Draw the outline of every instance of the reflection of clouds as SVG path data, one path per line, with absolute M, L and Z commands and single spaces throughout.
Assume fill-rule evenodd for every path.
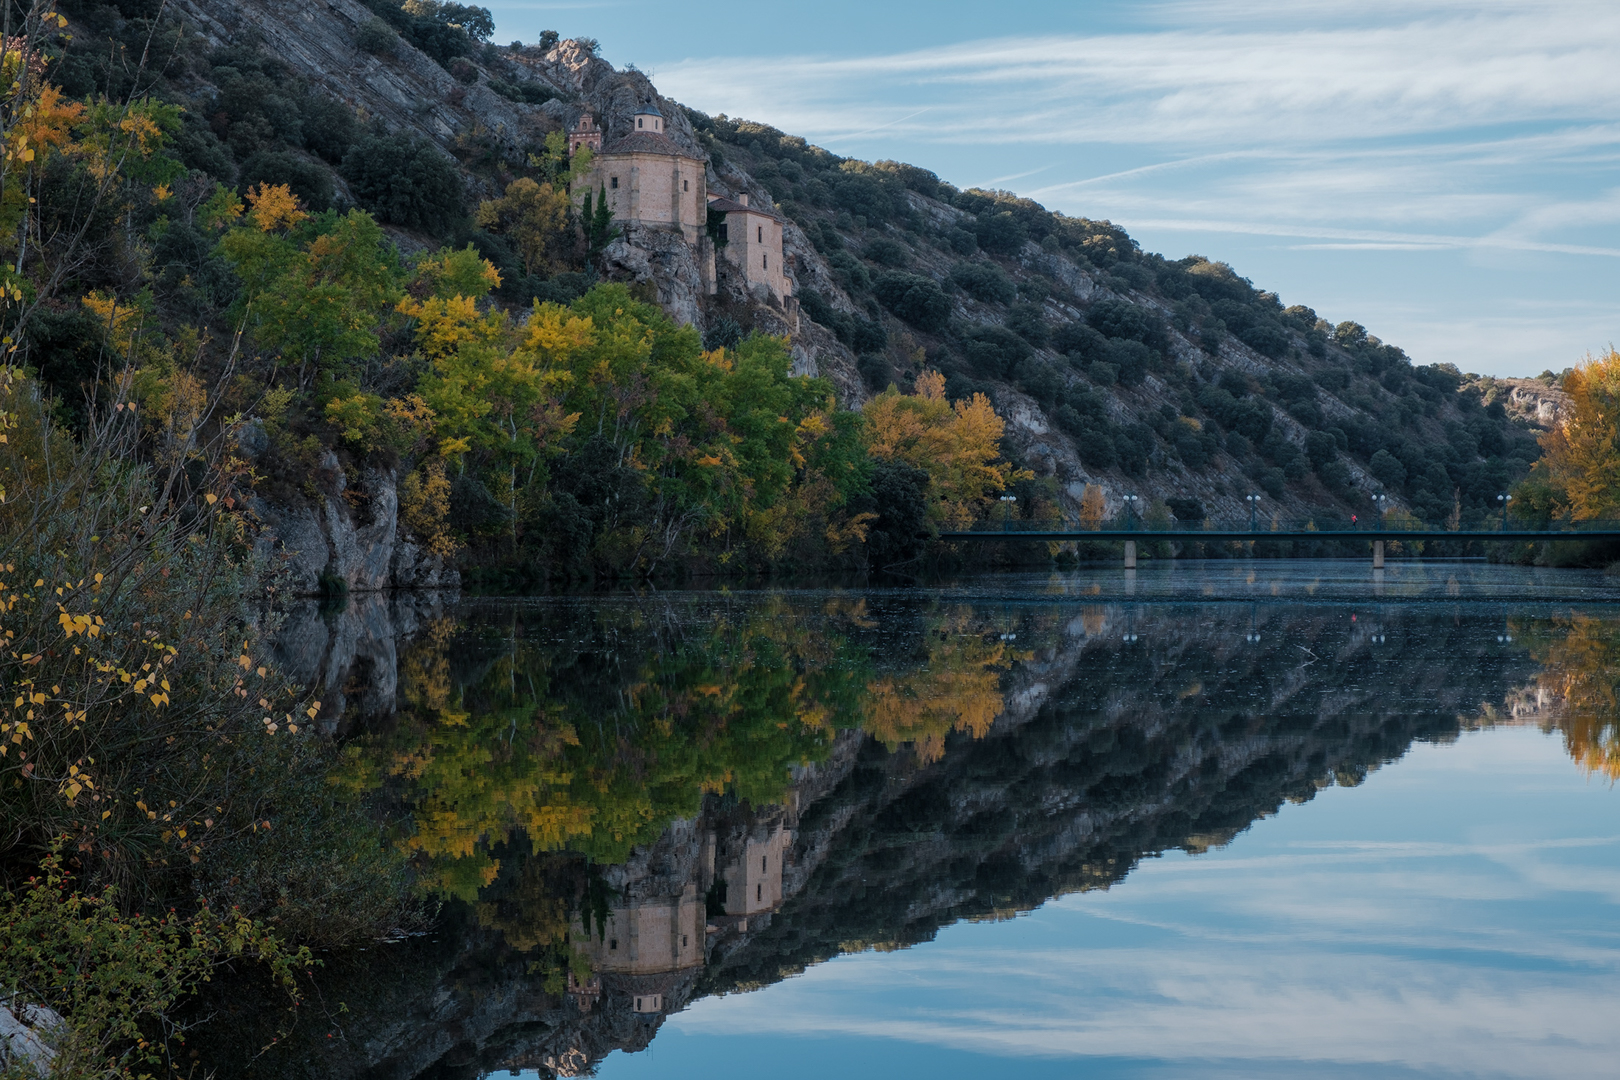
M 1146 1058 L 1169 1062 L 1294 1062 L 1496 1076 L 1610 1076 L 1620 1047 L 1620 937 L 1613 928 L 1620 897 L 1620 837 L 1611 834 L 1615 793 L 1583 784 L 1553 738 L 1522 728 L 1469 734 L 1451 746 L 1421 746 L 1355 791 L 1324 791 L 1312 808 L 1286 810 L 1281 834 L 1243 837 L 1221 852 L 1148 861 L 1108 892 L 1070 895 L 1010 924 L 948 928 L 937 942 L 898 953 L 848 956 L 759 993 L 701 1001 L 669 1022 L 689 1034 L 775 1033 L 896 1040 L 997 1056 Z M 1417 815 L 1398 825 L 1378 815 Z M 1315 815 L 1313 832 L 1300 829 L 1306 814 Z

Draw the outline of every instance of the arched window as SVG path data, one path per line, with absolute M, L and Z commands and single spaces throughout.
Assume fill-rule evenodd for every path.
M 644 127 L 644 123 L 643 119 L 638 117 L 637 120 L 637 125 L 638 129 Z
M 768 269 L 768 254 L 762 256 L 762 268 Z
M 757 242 L 763 243 L 763 227 L 759 226 L 757 229 Z

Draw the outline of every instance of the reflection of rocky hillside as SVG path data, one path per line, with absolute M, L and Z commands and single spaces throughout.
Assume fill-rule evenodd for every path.
M 1450 737 L 1483 700 L 1500 700 L 1531 673 L 1525 657 L 1493 640 L 1500 613 L 1404 608 L 1381 623 L 1352 623 L 1343 608 L 1050 606 L 997 609 L 993 621 L 1026 652 L 1003 684 L 1004 713 L 983 737 L 952 735 L 937 761 L 908 747 L 892 753 L 859 731 L 844 731 L 821 763 L 798 770 L 783 806 L 753 808 L 711 795 L 696 818 L 679 821 L 620 865 L 592 869 L 570 854 L 530 855 L 522 836 L 500 849 L 499 874 L 473 905 L 453 907 L 437 936 L 330 961 L 321 996 L 350 1010 L 331 1021 L 306 1017 L 293 1041 L 242 1075 L 472 1077 L 500 1067 L 576 1076 L 611 1051 L 647 1046 L 663 1018 L 701 994 L 762 986 L 851 947 L 920 942 L 951 921 L 1027 910 L 1058 894 L 1120 883 L 1138 859 L 1175 847 L 1196 851 L 1224 843 L 1255 820 L 1334 781 L 1351 784 L 1419 739 Z M 927 642 L 903 610 L 867 620 L 892 665 Z M 548 969 L 535 942 L 570 924 L 586 969 Z

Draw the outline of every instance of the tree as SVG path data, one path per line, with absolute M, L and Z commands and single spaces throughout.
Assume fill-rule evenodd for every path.
M 372 211 L 380 221 L 441 235 L 464 217 L 462 183 L 452 162 L 427 142 L 404 135 L 373 135 L 362 140 L 344 157 L 340 170 L 362 207 Z
M 1531 479 L 1549 488 L 1553 512 L 1567 513 L 1577 521 L 1620 517 L 1620 354 L 1612 348 L 1596 358 L 1590 356 L 1564 376 L 1563 387 L 1571 402 L 1558 424 L 1539 439 L 1545 456 L 1534 467 Z
M 1034 474 L 1018 471 L 1001 459 L 999 442 L 1005 424 L 982 393 L 951 404 L 944 392 L 944 376 L 929 369 L 917 378 L 912 396 L 892 388 L 870 400 L 863 411 L 867 427 L 869 453 L 878 460 L 898 460 L 926 472 L 929 477 L 929 517 L 935 524 L 966 525 L 986 510 L 988 498 L 1016 480 Z
M 525 177 L 509 183 L 501 199 L 482 201 L 476 215 L 477 223 L 482 227 L 510 238 L 522 257 L 526 274 L 564 270 L 575 264 L 575 234 L 570 221 L 571 205 L 566 191 Z

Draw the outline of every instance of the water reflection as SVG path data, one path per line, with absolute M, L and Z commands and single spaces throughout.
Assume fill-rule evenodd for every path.
M 1467 727 L 1518 722 L 1558 727 L 1582 767 L 1615 777 L 1619 615 L 1602 606 L 1571 608 L 1569 575 L 1546 580 L 1473 566 L 1392 568 L 1376 592 L 1366 571 L 1333 564 L 1284 575 L 1219 565 L 1198 569 L 1011 579 L 933 592 L 783 592 L 476 602 L 363 601 L 336 617 L 295 619 L 282 650 L 337 695 L 347 759 L 341 781 L 377 792 L 429 891 L 448 902 L 439 936 L 385 947 L 384 956 L 333 958 L 323 994 L 347 1010 L 237 1070 L 245 1075 L 477 1076 L 500 1068 L 579 1076 L 613 1050 L 646 1047 L 664 1018 L 701 996 L 766 986 L 836 955 L 916 944 L 958 920 L 1002 919 L 1071 893 L 1108 888 L 1158 852 L 1216 848 L 1287 802 L 1304 802 L 1329 785 L 1354 786 L 1419 740 L 1445 742 Z

